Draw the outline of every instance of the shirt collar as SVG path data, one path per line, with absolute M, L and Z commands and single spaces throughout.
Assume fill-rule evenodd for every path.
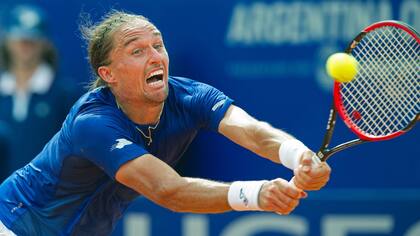
M 49 65 L 45 64 L 40 64 L 35 71 L 29 81 L 28 90 L 31 93 L 44 94 L 48 92 L 51 86 L 54 79 L 54 74 L 53 70 Z M 0 93 L 6 95 L 13 95 L 16 90 L 16 83 L 15 76 L 6 70 L 0 77 Z

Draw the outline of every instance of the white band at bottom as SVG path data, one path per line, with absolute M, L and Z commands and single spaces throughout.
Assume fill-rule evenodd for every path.
M 237 181 L 232 183 L 229 189 L 228 196 L 228 203 L 234 210 L 239 211 L 257 211 L 261 210 L 258 204 L 259 193 L 263 184 L 269 181 L 265 180 L 260 181 Z

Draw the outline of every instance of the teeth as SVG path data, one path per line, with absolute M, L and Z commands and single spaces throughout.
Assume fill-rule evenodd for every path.
M 146 79 L 148 79 L 154 76 L 159 75 L 163 75 L 163 70 L 161 69 L 156 71 L 155 71 L 149 75 L 150 76 Z

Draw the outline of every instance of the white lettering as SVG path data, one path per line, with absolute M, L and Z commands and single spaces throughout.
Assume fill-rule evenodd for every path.
M 241 41 L 246 44 L 247 40 L 247 32 L 248 32 L 246 27 L 247 23 L 246 12 L 245 6 L 241 4 L 238 4 L 234 9 L 233 13 L 228 32 L 227 38 L 228 42 L 234 42 Z
M 129 236 L 150 236 L 151 234 L 150 230 L 151 220 L 149 215 L 147 214 L 128 214 L 124 219 L 124 235 Z
M 410 228 L 405 235 L 406 236 L 419 236 L 420 234 L 420 221 L 418 222 L 411 227 Z
M 394 223 L 392 216 L 388 215 L 348 215 L 344 216 L 336 215 L 328 215 L 323 218 L 322 223 L 322 235 L 327 236 L 345 236 L 351 233 L 366 233 L 373 234 L 377 233 L 386 234 L 391 233 Z
M 209 230 L 208 222 L 208 218 L 206 216 L 202 215 L 186 215 L 183 219 L 182 223 L 183 227 L 183 235 L 186 236 L 208 236 Z
M 327 41 L 342 41 L 347 42 L 358 34 L 365 27 L 377 21 L 395 19 L 399 16 L 393 16 L 392 5 L 389 0 L 382 1 L 368 1 L 364 2 L 356 1 L 338 1 L 306 2 L 301 1 L 293 2 L 288 2 L 278 1 L 271 3 L 259 2 L 259 1 L 249 4 L 239 3 L 234 7 L 227 33 L 226 42 L 228 46 L 241 45 L 270 45 L 314 43 L 312 42 L 324 43 Z M 402 1 L 399 13 L 401 20 L 411 25 L 415 28 L 418 28 L 420 23 L 420 2 L 413 0 Z
M 291 235 L 308 235 L 311 229 L 308 219 L 302 216 L 281 216 L 270 213 L 252 213 L 240 217 L 236 217 L 228 224 L 221 229 L 220 236 L 234 236 L 238 235 L 245 236 L 252 236 L 264 233 L 273 232 Z M 365 214 L 355 215 L 341 214 L 343 215 L 326 215 L 321 218 L 320 222 L 311 222 L 317 225 L 320 224 L 320 232 L 311 231 L 311 233 L 326 236 L 343 236 L 357 234 L 370 234 L 393 235 L 394 223 L 394 219 L 392 215 L 369 215 Z M 212 235 L 209 216 L 205 215 L 182 214 L 174 216 L 172 219 L 181 219 L 182 227 L 182 233 L 174 232 L 170 235 L 195 236 L 207 236 Z M 146 213 L 129 213 L 124 217 L 123 228 L 125 236 L 151 236 L 157 233 L 152 234 L 152 216 Z M 416 236 L 420 235 L 420 221 L 419 221 L 406 228 L 405 236 Z M 159 222 L 160 219 L 153 219 Z
M 306 235 L 308 232 L 309 226 L 307 221 L 303 217 L 293 216 L 281 216 L 273 214 L 266 214 L 260 213 L 258 214 L 249 214 L 245 216 L 241 217 L 237 219 L 231 223 L 222 231 L 221 236 L 234 236 L 238 235 L 245 236 L 251 236 L 256 235 L 260 233 L 267 232 L 274 232 L 285 233 L 289 235 Z

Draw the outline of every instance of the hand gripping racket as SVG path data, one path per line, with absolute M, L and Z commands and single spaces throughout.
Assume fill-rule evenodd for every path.
M 412 129 L 420 117 L 420 38 L 418 33 L 411 27 L 404 23 L 396 21 L 382 21 L 370 25 L 357 35 L 347 48 L 345 52 L 355 57 L 359 65 L 358 72 L 353 80 L 347 83 L 334 82 L 333 97 L 333 104 L 331 108 L 325 135 L 320 149 L 313 158 L 314 163 L 325 161 L 332 155 L 347 148 L 367 142 L 387 140 L 397 137 Z M 355 133 L 358 138 L 330 148 L 329 147 L 336 121 L 337 112 L 348 128 Z

